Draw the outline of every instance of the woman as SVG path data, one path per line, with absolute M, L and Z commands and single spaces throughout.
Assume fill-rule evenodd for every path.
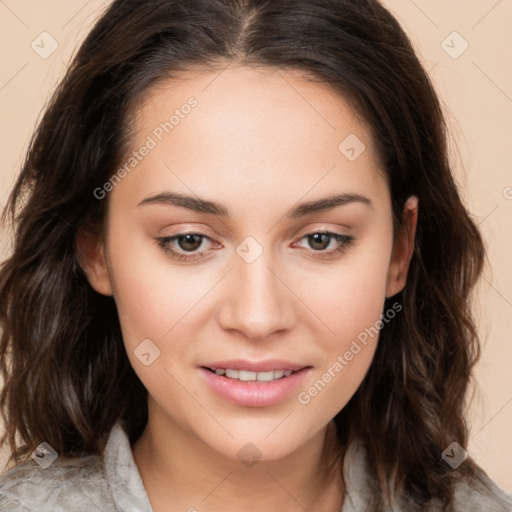
M 363 510 L 509 510 L 512 502 L 466 454 L 467 432 L 464 417 L 466 390 L 479 345 L 468 297 L 481 271 L 484 252 L 481 236 L 459 197 L 448 162 L 443 115 L 431 84 L 398 22 L 376 1 L 134 1 L 114 1 L 85 40 L 38 127 L 8 206 L 16 225 L 14 255 L 2 266 L 0 284 L 1 356 L 4 385 L 0 399 L 13 466 L 0 477 L 2 510 L 81 510 L 166 511 L 269 510 L 348 511 Z

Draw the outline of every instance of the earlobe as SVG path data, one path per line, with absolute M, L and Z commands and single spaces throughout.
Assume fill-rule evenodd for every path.
M 418 213 L 418 198 L 415 196 L 410 196 L 404 205 L 402 226 L 396 236 L 392 252 L 388 273 L 386 292 L 386 298 L 391 297 L 403 290 L 406 284 L 408 271 L 411 259 L 413 255 Z
M 86 275 L 91 286 L 94 290 L 103 295 L 109 296 L 113 296 L 111 281 L 106 261 L 105 248 L 103 240 L 96 236 L 94 236 L 82 229 L 76 234 L 76 253 L 81 267 Z

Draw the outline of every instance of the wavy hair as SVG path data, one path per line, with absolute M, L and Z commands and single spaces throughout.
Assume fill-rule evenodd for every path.
M 418 196 L 420 205 L 414 252 L 405 289 L 385 302 L 399 300 L 404 310 L 381 329 L 376 355 L 360 388 L 335 418 L 342 447 L 355 438 L 363 439 L 375 480 L 375 512 L 382 509 L 396 490 L 386 475 L 394 475 L 412 503 L 423 509 L 439 499 L 449 511 L 453 498 L 456 475 L 476 477 L 478 468 L 470 458 L 454 473 L 440 455 L 453 440 L 466 447 L 468 433 L 464 415 L 472 367 L 479 356 L 479 344 L 469 298 L 483 267 L 485 250 L 478 228 L 463 204 L 451 171 L 444 115 L 433 86 L 398 21 L 376 0 L 116 0 L 109 6 L 83 42 L 33 134 L 22 168 L 2 218 L 13 225 L 13 253 L 0 268 L 0 370 L 4 382 L 0 397 L 0 411 L 6 428 L 1 444 L 9 443 L 11 465 L 25 459 L 44 440 L 64 456 L 102 453 L 106 436 L 116 421 L 123 418 L 132 442 L 142 433 L 147 421 L 147 392 L 128 362 L 114 299 L 94 292 L 83 272 L 75 240 L 80 229 L 94 237 L 102 233 L 108 198 L 101 202 L 92 193 L 112 176 L 127 150 L 132 119 L 136 106 L 150 86 L 189 70 L 221 70 L 230 64 L 298 71 L 309 80 L 321 83 L 345 99 L 370 127 L 374 144 L 390 185 L 395 233 L 400 224 L 403 205 L 410 194 Z

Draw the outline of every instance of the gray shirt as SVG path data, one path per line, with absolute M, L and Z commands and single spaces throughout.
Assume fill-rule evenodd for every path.
M 103 458 L 93 455 L 80 458 L 63 460 L 58 457 L 46 470 L 32 459 L 0 474 L 0 512 L 153 512 L 149 500 L 133 457 L 128 437 L 121 422 L 117 422 L 109 435 Z M 344 460 L 344 469 L 347 491 L 341 512 L 366 512 L 370 498 L 364 448 L 359 444 L 354 444 L 349 447 Z M 483 474 L 483 480 L 491 490 L 490 494 L 464 483 L 456 488 L 456 511 L 467 512 L 512 512 L 512 495 L 507 495 Z M 399 498 L 391 510 L 395 512 L 418 510 L 404 499 Z

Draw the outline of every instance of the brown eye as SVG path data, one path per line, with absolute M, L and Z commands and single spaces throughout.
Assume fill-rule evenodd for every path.
M 180 248 L 185 251 L 193 251 L 198 249 L 201 245 L 203 237 L 202 235 L 194 234 L 188 234 L 182 235 L 177 237 L 176 239 Z
M 317 250 L 325 250 L 329 245 L 330 240 L 333 236 L 326 233 L 316 233 L 307 235 L 309 245 L 312 249 Z
M 212 252 L 207 250 L 197 250 L 203 245 L 203 241 L 209 242 L 213 244 L 213 240 L 205 234 L 197 233 L 183 233 L 172 236 L 155 239 L 159 246 L 173 259 L 182 262 L 188 262 L 197 261 L 209 258 L 212 254 Z
M 345 235 L 338 233 L 327 231 L 320 232 L 313 232 L 305 235 L 300 239 L 306 241 L 306 244 L 299 244 L 299 247 L 305 248 L 307 244 L 308 251 L 305 251 L 305 255 L 309 257 L 320 259 L 334 258 L 337 254 L 341 254 L 353 244 L 355 239 L 353 236 Z

